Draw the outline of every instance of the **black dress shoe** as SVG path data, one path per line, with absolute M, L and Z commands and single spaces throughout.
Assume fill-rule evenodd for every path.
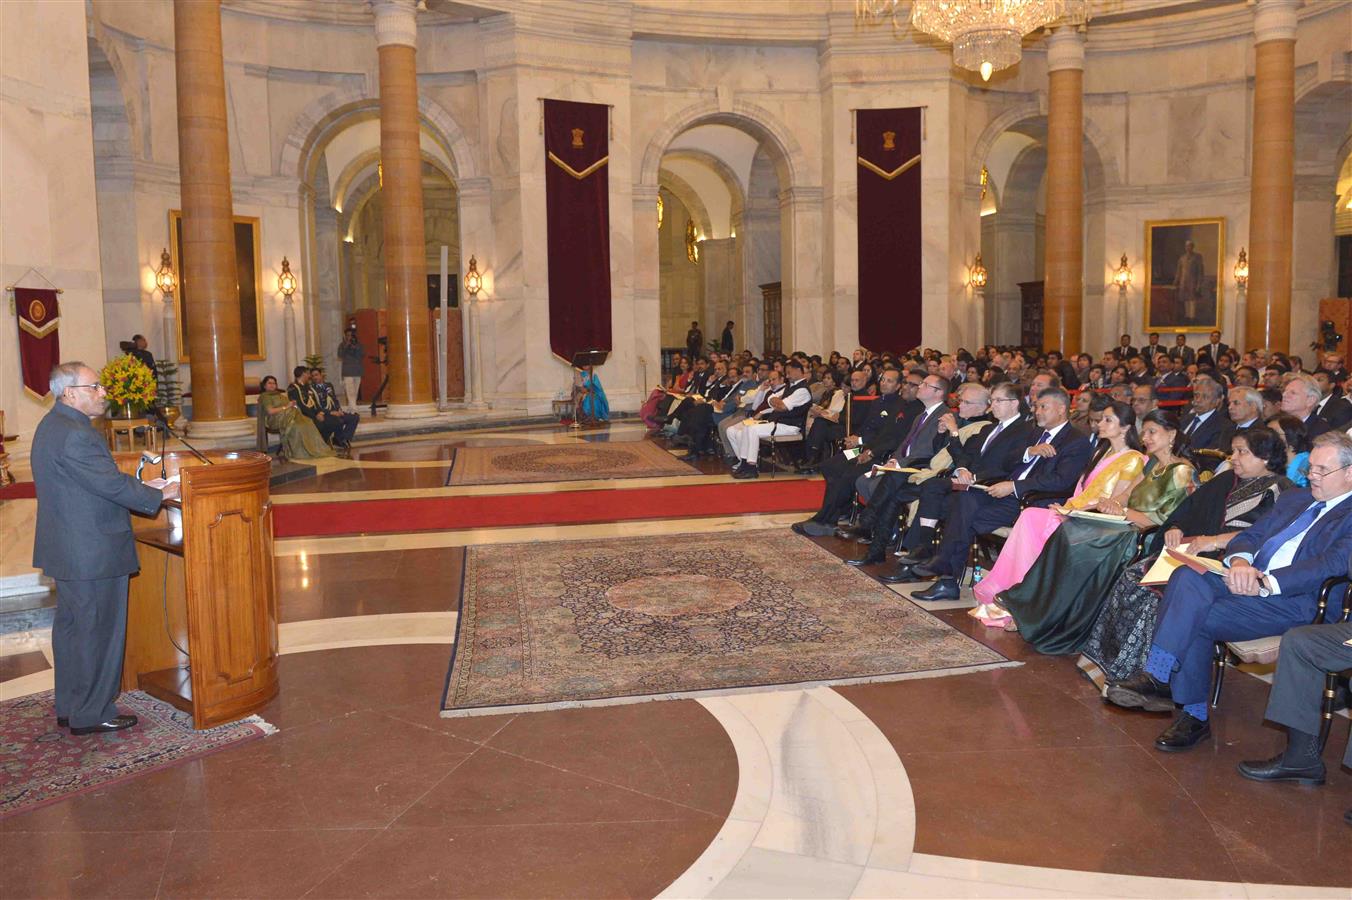
M 732 473 L 733 479 L 756 479 L 759 475 L 757 466 L 743 466 Z
M 1321 760 L 1316 760 L 1313 765 L 1302 767 L 1291 767 L 1283 764 L 1283 755 L 1279 754 L 1271 759 L 1244 761 L 1238 764 L 1237 769 L 1240 775 L 1247 779 L 1262 782 L 1291 782 L 1307 785 L 1323 785 L 1326 779 L 1325 767 Z
M 71 734 L 76 736 L 99 733 L 113 732 L 126 729 L 135 726 L 138 721 L 136 715 L 122 714 L 114 717 L 107 721 L 90 726 L 74 727 L 70 729 Z
M 915 574 L 923 578 L 930 578 L 939 577 L 941 574 L 934 570 L 927 564 L 917 564 L 913 566 Z
M 1150 712 L 1173 712 L 1174 703 L 1169 685 L 1158 681 L 1143 671 L 1124 681 L 1110 683 L 1106 693 L 1106 699 L 1113 704 L 1126 709 L 1140 709 Z
M 804 526 L 804 522 L 796 522 L 791 524 L 790 529 L 795 533 L 804 536 L 809 536 Z
M 960 589 L 956 579 L 949 577 L 942 577 L 926 591 L 910 594 L 912 599 L 923 601 L 938 601 L 959 599 Z M 920 567 L 913 570 L 916 574 L 920 574 Z
M 1184 711 L 1156 740 L 1154 746 L 1162 752 L 1182 752 L 1190 749 L 1211 736 L 1210 722 L 1198 720 Z
M 851 566 L 858 567 L 881 564 L 885 561 L 885 557 L 875 556 L 871 553 L 862 558 L 845 560 L 846 564 Z
M 805 476 L 814 476 L 819 474 L 819 469 L 815 466 L 808 466 L 797 469 L 797 474 Z
M 859 526 L 848 526 L 844 527 L 838 527 L 835 532 L 835 536 L 843 540 L 849 540 L 861 538 L 869 535 L 869 531 Z
M 929 552 L 913 551 L 910 551 L 898 554 L 898 562 L 907 565 L 923 565 L 933 560 L 933 554 Z
M 902 564 L 892 572 L 878 577 L 884 583 L 892 584 L 905 583 L 912 583 L 926 580 L 915 574 L 912 566 Z
M 58 727 L 63 728 L 69 727 L 69 722 L 67 717 L 58 716 L 56 720 Z

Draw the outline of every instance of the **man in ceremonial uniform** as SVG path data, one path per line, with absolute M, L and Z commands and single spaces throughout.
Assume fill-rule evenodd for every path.
M 334 423 L 334 443 L 343 448 L 349 448 L 361 417 L 356 412 L 345 412 L 338 399 L 334 386 L 326 381 L 323 368 L 311 368 L 310 373 L 310 385 L 315 392 L 319 402 L 319 410 L 327 421 Z
M 288 397 L 302 414 L 311 419 L 326 441 L 333 442 L 333 436 L 341 430 L 341 421 L 329 416 L 321 409 L 319 396 L 311 382 L 311 369 L 304 365 L 293 368 L 293 381 L 287 388 Z
M 114 701 L 120 692 L 125 645 L 129 576 L 140 568 L 128 510 L 152 516 L 164 501 L 179 497 L 179 483 L 141 482 L 118 469 L 102 437 L 89 420 L 103 414 L 107 397 L 95 371 L 79 362 L 71 362 L 53 368 L 49 385 L 56 402 L 34 432 L 31 457 L 37 501 L 33 564 L 56 582 L 57 607 L 52 629 L 57 724 L 77 735 L 116 731 L 135 726 L 137 717 L 119 713 Z

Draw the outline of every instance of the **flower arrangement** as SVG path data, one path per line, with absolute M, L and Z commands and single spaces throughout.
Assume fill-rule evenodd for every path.
M 99 381 L 105 387 L 108 401 L 112 409 L 136 407 L 143 410 L 152 404 L 156 396 L 156 386 L 155 375 L 137 359 L 128 354 L 109 361 L 101 371 Z

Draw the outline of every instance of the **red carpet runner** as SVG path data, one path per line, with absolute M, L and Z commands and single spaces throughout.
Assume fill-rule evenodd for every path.
M 351 534 L 373 534 L 550 524 L 575 524 L 680 517 L 809 511 L 819 507 L 825 486 L 822 480 L 789 480 L 647 488 L 540 493 L 305 503 L 273 506 L 274 535 L 278 538 Z

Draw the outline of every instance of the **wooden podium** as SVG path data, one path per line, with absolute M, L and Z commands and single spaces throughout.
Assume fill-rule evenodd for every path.
M 270 462 L 266 454 L 250 451 L 207 451 L 213 464 L 205 464 L 186 451 L 172 451 L 162 456 L 167 475 L 181 475 L 181 499 L 164 504 L 156 518 L 132 517 L 141 569 L 130 581 L 128 622 L 122 689 L 140 689 L 191 714 L 195 728 L 203 729 L 246 717 L 277 695 L 278 615 L 274 578 L 271 506 L 269 496 Z M 142 454 L 117 452 L 114 456 L 121 470 L 134 474 Z M 145 463 L 142 480 L 161 476 L 160 464 Z

